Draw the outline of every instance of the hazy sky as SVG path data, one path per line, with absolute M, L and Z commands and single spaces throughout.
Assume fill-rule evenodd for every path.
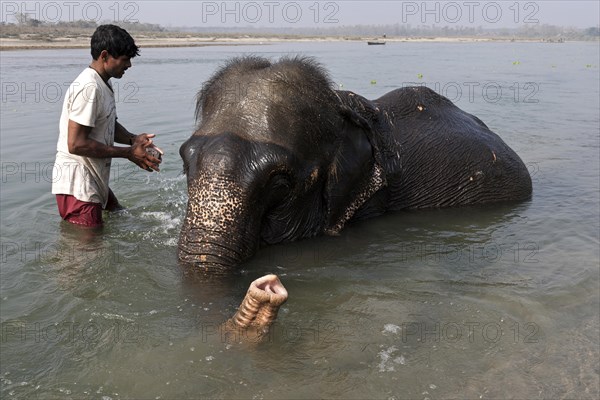
M 278 1 L 272 0 L 242 1 L 87 1 L 60 0 L 56 1 L 1 1 L 1 21 L 14 22 L 16 13 L 23 13 L 34 19 L 50 22 L 75 20 L 114 21 L 134 21 L 155 23 L 165 26 L 254 26 L 258 27 L 271 26 L 275 27 L 352 25 L 361 24 L 408 24 L 416 26 L 425 24 L 493 27 L 516 27 L 531 24 L 545 24 L 580 27 L 598 26 L 600 17 L 599 0 L 575 1 L 555 1 L 551 0 L 535 1 L 481 1 L 477 0 L 443 1 L 367 1 L 363 0 L 321 1 Z

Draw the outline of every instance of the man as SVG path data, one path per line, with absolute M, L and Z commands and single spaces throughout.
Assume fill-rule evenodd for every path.
M 139 49 L 130 35 L 123 29 L 114 25 L 100 25 L 91 37 L 91 53 L 93 60 L 88 68 L 81 73 L 70 86 L 64 101 L 61 117 L 56 159 L 53 171 L 52 193 L 56 195 L 59 212 L 63 219 L 74 224 L 87 227 L 99 227 L 103 225 L 102 210 L 114 211 L 122 208 L 114 194 L 108 185 L 110 173 L 111 159 L 115 157 L 127 158 L 143 169 L 159 171 L 158 164 L 162 161 L 150 154 L 146 149 L 153 148 L 163 153 L 151 143 L 154 134 L 132 134 L 117 121 L 114 93 L 109 78 L 120 79 L 131 65 L 131 59 L 139 54 Z M 129 146 L 113 146 L 115 142 Z M 155 156 L 160 157 L 158 153 L 154 151 Z

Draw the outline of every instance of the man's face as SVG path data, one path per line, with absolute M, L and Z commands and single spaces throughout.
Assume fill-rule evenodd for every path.
M 110 77 L 116 78 L 118 79 L 122 77 L 127 69 L 131 66 L 131 58 L 127 56 L 120 56 L 115 58 L 108 53 L 104 66 L 104 70 L 108 73 Z

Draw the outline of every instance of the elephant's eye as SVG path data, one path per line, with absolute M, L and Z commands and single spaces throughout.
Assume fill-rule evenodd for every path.
M 194 155 L 194 147 L 190 145 L 190 140 L 192 139 L 188 139 L 185 143 L 180 146 L 179 152 L 180 156 L 183 161 L 183 169 L 182 171 L 184 175 L 188 175 L 189 169 L 189 161 L 190 157 Z
M 278 173 L 272 177 L 271 180 L 271 186 L 273 190 L 289 190 L 291 187 L 291 183 L 289 175 L 288 175 L 284 173 Z
M 180 149 L 180 155 L 183 161 L 183 174 L 189 177 L 194 175 L 196 171 L 199 160 L 198 159 L 201 154 L 198 150 L 202 145 L 198 143 L 190 144 L 186 142 Z
M 290 175 L 286 173 L 282 172 L 278 172 L 271 177 L 269 181 L 267 193 L 268 193 L 268 201 L 269 205 L 279 202 L 288 195 L 293 186 Z

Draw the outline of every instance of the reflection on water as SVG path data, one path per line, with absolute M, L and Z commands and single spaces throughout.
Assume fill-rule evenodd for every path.
M 138 90 L 120 98 L 119 117 L 130 130 L 154 132 L 165 155 L 160 174 L 149 174 L 115 159 L 110 185 L 127 210 L 105 215 L 106 225 L 99 235 L 60 222 L 44 166 L 54 160 L 57 121 L 61 104 L 8 97 L 1 110 L 2 160 L 2 253 L 0 297 L 2 327 L 0 381 L 2 398 L 449 398 L 598 398 L 599 388 L 599 305 L 598 95 L 588 88 L 598 86 L 598 69 L 584 67 L 598 58 L 598 47 L 587 43 L 543 44 L 401 44 L 372 52 L 367 46 L 342 43 L 195 49 L 146 49 L 120 88 L 133 83 Z M 193 279 L 176 263 L 176 244 L 188 197 L 177 149 L 193 130 L 194 95 L 213 70 L 225 60 L 246 51 L 273 57 L 294 51 L 315 55 L 331 70 L 333 80 L 372 99 L 423 72 L 429 83 L 536 81 L 538 103 L 527 103 L 504 97 L 496 102 L 458 98 L 458 105 L 480 117 L 522 156 L 534 180 L 534 198 L 526 203 L 415 212 L 400 212 L 353 224 L 338 237 L 323 237 L 261 249 L 255 258 L 224 280 Z M 228 343 L 217 328 L 234 313 L 251 281 L 267 272 L 279 275 L 290 294 L 267 341 L 260 343 Z M 88 52 L 57 50 L 53 68 L 37 68 L 39 51 L 2 53 L 2 81 L 69 82 L 87 62 Z

